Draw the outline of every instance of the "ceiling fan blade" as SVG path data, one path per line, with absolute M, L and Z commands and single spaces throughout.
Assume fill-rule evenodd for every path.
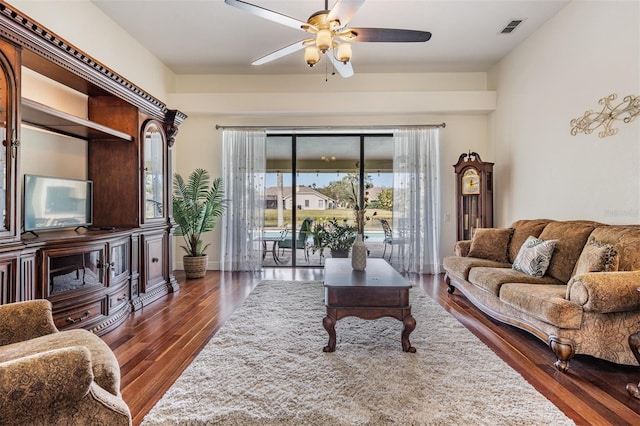
M 250 65 L 261 65 L 267 63 L 285 56 L 305 48 L 306 44 L 305 45 L 306 40 L 301 40 L 303 41 L 298 41 L 290 45 L 277 50 L 254 61 Z
M 350 77 L 354 75 L 354 71 L 352 65 L 350 61 L 345 64 L 340 61 L 333 56 L 332 52 L 327 52 L 326 56 L 330 59 L 338 73 L 344 78 Z
M 258 6 L 239 0 L 225 0 L 225 3 L 229 5 L 245 11 L 265 19 L 290 27 L 302 30 L 302 25 L 308 25 L 306 22 L 278 13 L 262 7 Z
M 431 37 L 431 33 L 423 31 L 402 29 L 378 28 L 350 28 L 338 36 L 349 41 L 362 42 L 427 42 Z M 348 35 L 349 32 L 353 35 Z
M 327 18 L 329 21 L 338 19 L 340 23 L 340 27 L 345 27 L 364 2 L 366 0 L 338 0 L 331 10 Z

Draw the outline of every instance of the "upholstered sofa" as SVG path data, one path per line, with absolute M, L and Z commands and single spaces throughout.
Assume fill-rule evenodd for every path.
M 45 300 L 36 300 L 0 306 L 0 424 L 15 425 L 131 425 L 130 411 L 120 395 L 120 371 L 118 363 L 112 351 L 99 337 L 88 331 L 82 329 L 59 332 L 53 321 L 50 301 Z
M 608 225 L 587 221 L 559 221 L 537 219 L 516 221 L 509 229 L 477 229 L 472 240 L 456 242 L 455 255 L 444 258 L 445 279 L 451 293 L 458 289 L 476 306 L 495 319 L 524 329 L 546 342 L 556 355 L 555 367 L 565 373 L 574 354 L 585 354 L 616 363 L 634 365 L 638 363 L 628 344 L 628 336 L 640 330 L 640 227 Z M 533 256 L 532 268 L 523 273 L 522 260 L 543 245 L 554 245 L 548 256 Z

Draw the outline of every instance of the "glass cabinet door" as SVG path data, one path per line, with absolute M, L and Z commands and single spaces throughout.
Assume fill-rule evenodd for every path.
M 165 142 L 163 130 L 161 129 L 160 124 L 154 121 L 149 121 L 144 127 L 142 136 L 144 141 L 143 148 L 143 164 L 144 208 L 144 220 L 150 220 L 164 218 L 166 209 L 165 202 L 164 149 Z
M 110 261 L 109 268 L 110 286 L 121 278 L 128 276 L 129 267 L 128 264 L 128 243 L 124 242 L 110 246 Z
M 13 172 L 18 145 L 16 133 L 16 129 L 14 126 L 14 107 L 15 87 L 13 78 L 8 64 L 4 56 L 0 53 L 0 140 L 2 140 L 2 149 L 0 149 L 0 211 L 2 215 L 0 225 L 0 235 L 11 235 L 14 225 L 15 220 L 12 209 L 11 195 L 15 184 L 13 176 Z
M 45 261 L 48 266 L 48 280 L 49 286 L 47 294 L 50 296 L 64 292 L 82 289 L 87 289 L 92 286 L 98 285 L 103 286 L 105 281 L 104 278 L 104 270 L 107 265 L 104 262 L 104 247 L 68 252 L 62 252 L 50 251 L 45 254 Z

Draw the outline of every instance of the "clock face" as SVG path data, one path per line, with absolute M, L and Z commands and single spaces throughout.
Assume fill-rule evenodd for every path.
M 473 168 L 469 168 L 463 173 L 462 180 L 462 195 L 472 195 L 480 193 L 480 180 L 479 175 L 477 170 Z

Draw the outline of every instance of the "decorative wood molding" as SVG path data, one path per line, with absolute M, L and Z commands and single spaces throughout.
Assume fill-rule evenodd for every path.
M 46 75 L 55 74 L 55 79 L 88 95 L 109 94 L 119 97 L 130 103 L 146 113 L 160 120 L 164 120 L 168 109 L 165 104 L 142 89 L 96 60 L 4 1 L 0 1 L 0 35 L 23 48 L 23 65 L 37 72 L 45 69 L 50 72 L 40 72 Z M 51 73 L 52 66 L 56 66 L 60 69 L 56 73 Z
M 599 99 L 598 103 L 603 106 L 601 112 L 595 112 L 591 110 L 586 111 L 582 116 L 571 120 L 570 125 L 572 126 L 571 133 L 574 136 L 579 133 L 589 134 L 600 127 L 604 128 L 597 134 L 601 138 L 614 135 L 618 132 L 618 128 L 611 128 L 615 121 L 620 121 L 627 123 L 633 121 L 640 113 L 640 96 L 629 95 L 624 97 L 623 101 L 614 106 L 611 103 L 617 99 L 617 94 L 612 94 L 607 97 Z
M 183 113 L 177 110 L 168 110 L 166 114 L 164 122 L 166 127 L 164 128 L 167 140 L 168 147 L 173 147 L 176 137 L 178 133 L 178 126 L 185 120 L 187 116 Z

